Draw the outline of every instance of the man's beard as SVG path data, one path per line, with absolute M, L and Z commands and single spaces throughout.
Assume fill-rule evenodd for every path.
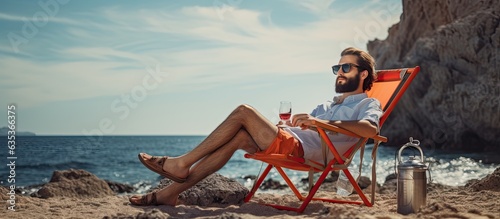
M 359 71 L 354 78 L 349 78 L 341 76 L 338 76 L 336 80 L 336 82 L 335 91 L 338 93 L 343 93 L 355 91 L 358 87 L 359 86 L 360 76 Z M 345 83 L 343 84 L 339 84 L 338 82 L 339 78 L 343 78 L 345 79 Z

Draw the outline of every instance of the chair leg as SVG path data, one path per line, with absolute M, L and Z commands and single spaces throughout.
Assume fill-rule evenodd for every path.
M 268 164 L 268 165 L 262 174 L 258 178 L 254 184 L 254 185 L 248 195 L 245 197 L 244 202 L 249 202 L 250 200 L 258 189 L 272 168 L 273 166 L 270 164 Z
M 367 198 L 365 194 L 364 194 L 354 178 L 348 169 L 343 169 L 344 172 L 347 177 L 352 185 L 354 189 L 362 200 L 365 205 L 369 207 L 372 207 L 373 205 Z
M 304 198 L 301 193 L 300 193 L 296 187 L 289 178 L 288 176 L 281 167 L 277 166 L 275 166 L 275 167 L 285 181 L 288 185 L 289 187 L 300 201 L 303 201 L 304 199 Z
M 322 184 L 323 182 L 330 172 L 329 170 L 325 170 L 327 171 L 323 171 L 323 172 L 318 179 L 312 188 L 309 192 L 307 197 L 303 200 L 303 202 L 299 208 L 298 207 L 298 212 L 301 213 L 303 212 L 308 205 L 311 200 L 313 200 L 314 197 L 316 193 Z M 332 168 L 327 168 L 330 169 Z

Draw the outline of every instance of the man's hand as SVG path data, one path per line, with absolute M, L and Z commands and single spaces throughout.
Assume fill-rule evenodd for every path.
M 287 120 L 285 124 L 287 126 L 292 126 L 292 122 L 291 124 L 290 120 Z M 279 126 L 284 124 L 283 123 L 281 120 L 280 120 L 277 125 Z
M 302 114 L 295 114 L 292 119 L 292 126 L 298 126 L 302 128 L 302 129 L 306 129 L 310 126 L 311 126 L 313 121 L 319 121 L 326 122 L 323 120 L 321 120 L 308 114 L 304 114 L 306 113 Z

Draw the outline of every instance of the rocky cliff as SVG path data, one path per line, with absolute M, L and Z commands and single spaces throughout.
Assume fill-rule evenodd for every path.
M 453 0 L 449 1 L 427 0 L 404 0 L 400 22 L 390 27 L 387 39 L 370 41 L 367 48 L 377 61 L 377 69 L 383 69 L 416 66 L 421 66 L 421 71 L 384 125 L 382 133 L 390 139 L 390 145 L 401 145 L 407 142 L 410 136 L 420 140 L 422 146 L 430 148 L 457 149 L 480 152 L 500 151 L 500 2 L 496 0 Z

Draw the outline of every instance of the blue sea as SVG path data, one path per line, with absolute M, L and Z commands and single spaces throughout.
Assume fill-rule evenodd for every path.
M 15 185 L 19 187 L 47 183 L 55 170 L 76 169 L 84 169 L 103 179 L 132 185 L 141 192 L 157 184 L 160 178 L 157 174 L 150 171 L 141 164 L 137 157 L 137 153 L 144 152 L 154 155 L 178 156 L 190 151 L 200 143 L 207 136 L 109 136 L 99 137 L 77 136 L 16 136 L 15 161 Z M 491 159 L 488 155 L 473 153 L 453 153 L 434 150 L 428 151 L 423 147 L 425 157 L 431 168 L 431 175 L 434 182 L 447 185 L 464 185 L 469 179 L 480 179 L 491 173 L 500 165 L 496 163 L 483 162 Z M 243 158 L 245 151 L 238 151 L 218 173 L 237 180 L 246 186 L 251 187 L 253 181 L 242 179 L 248 175 L 258 175 L 263 168 L 260 162 Z M 377 182 L 383 184 L 387 175 L 395 172 L 395 153 L 399 147 L 380 146 L 378 151 L 377 172 Z M 1 142 L 0 151 L 1 160 L 0 173 L 0 185 L 9 186 L 8 180 L 10 173 L 9 159 L 7 144 L 6 140 Z M 367 145 L 363 166 L 367 167 L 372 164 L 370 157 L 372 145 Z M 302 178 L 308 177 L 306 172 L 290 172 L 292 180 L 298 183 Z M 273 170 L 269 177 L 275 180 L 282 180 L 277 172 Z M 370 168 L 364 168 L 362 175 L 371 176 Z M 359 158 L 357 154 L 353 164 L 359 165 Z

